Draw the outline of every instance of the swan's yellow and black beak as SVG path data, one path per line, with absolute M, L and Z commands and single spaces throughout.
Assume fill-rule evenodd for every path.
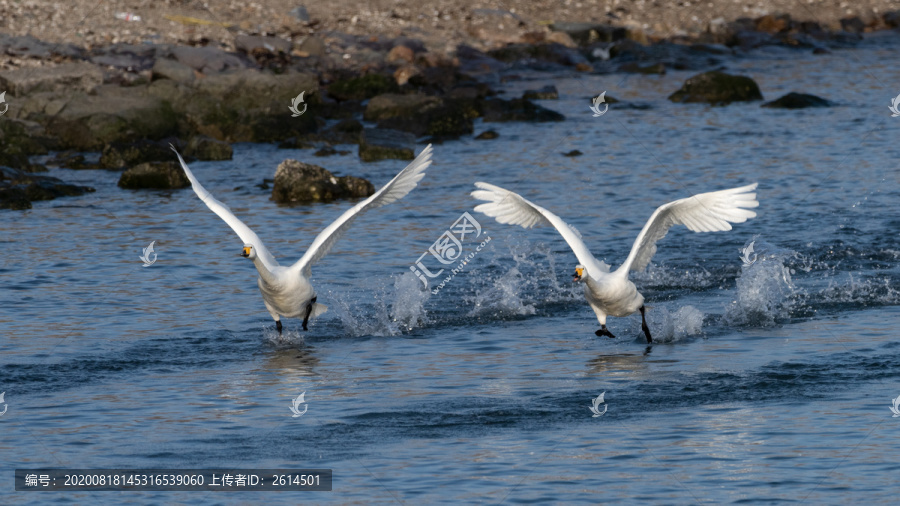
M 245 246 L 243 249 L 241 254 L 239 255 L 246 258 L 248 258 L 250 255 L 251 247 L 249 246 Z
M 575 273 L 573 276 L 573 281 L 576 282 L 580 281 L 582 279 L 584 271 L 584 267 L 579 266 L 575 268 Z

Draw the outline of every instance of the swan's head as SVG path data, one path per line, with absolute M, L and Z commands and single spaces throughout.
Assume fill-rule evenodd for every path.
M 578 282 L 582 280 L 584 273 L 584 266 L 582 265 L 577 265 L 575 269 L 575 273 L 573 276 L 573 280 L 574 282 Z
M 240 256 L 254 260 L 257 256 L 255 248 L 250 244 L 245 244 L 240 255 Z

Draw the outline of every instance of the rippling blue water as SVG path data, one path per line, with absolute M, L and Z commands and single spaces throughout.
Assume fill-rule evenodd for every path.
M 835 108 L 783 111 L 746 103 L 717 108 L 669 103 L 665 97 L 692 73 L 675 71 L 663 76 L 535 76 L 505 85 L 509 95 L 552 82 L 562 99 L 543 103 L 567 116 L 565 123 L 476 125 L 500 132 L 497 141 L 458 140 L 435 147 L 434 163 L 422 184 L 402 201 L 369 213 L 313 271 L 313 283 L 329 311 L 302 333 L 297 320 L 286 320 L 285 340 L 279 341 L 259 295 L 254 267 L 238 256 L 242 242 L 188 190 L 135 192 L 118 189 L 116 172 L 55 170 L 52 175 L 98 187 L 95 194 L 39 203 L 29 212 L 2 212 L 0 383 L 9 410 L 0 418 L 1 503 L 244 503 L 264 500 L 260 493 L 15 493 L 11 477 L 14 467 L 129 468 L 333 468 L 333 492 L 268 494 L 265 500 L 357 503 L 574 502 L 642 501 L 671 504 L 753 502 L 857 503 L 897 496 L 899 419 L 888 408 L 900 391 L 900 344 L 894 332 L 900 317 L 900 182 L 896 133 L 900 121 L 886 110 L 900 80 L 894 39 L 875 38 L 860 49 L 819 56 L 774 50 L 727 62 L 727 70 L 753 76 L 769 100 L 791 91 L 810 92 L 838 102 Z M 522 193 L 577 226 L 596 255 L 616 267 L 625 257 L 635 236 L 657 205 L 695 193 L 759 181 L 759 216 L 727 233 L 697 235 L 677 227 L 662 241 L 650 269 L 634 277 L 651 307 L 647 317 L 659 343 L 647 350 L 637 317 L 609 320 L 617 339 L 596 338 L 597 319 L 569 279 L 576 259 L 551 229 L 512 229 L 474 213 L 491 241 L 437 295 L 424 291 L 408 267 L 474 202 L 468 195 L 475 180 L 489 181 Z M 313 159 L 310 151 L 283 151 L 267 145 L 237 145 L 233 161 L 191 164 L 198 178 L 253 228 L 283 264 L 297 259 L 319 231 L 349 206 L 348 202 L 279 208 L 257 184 L 289 156 L 383 184 L 404 165 L 399 161 L 361 164 L 355 156 Z M 592 118 L 586 99 L 604 89 L 620 100 L 651 106 L 643 111 L 614 105 L 604 117 Z M 159 260 L 145 269 L 138 255 L 154 239 Z M 292 419 L 291 400 L 305 390 L 308 412 Z M 739 250 L 753 240 L 760 258 L 744 267 Z M 604 391 L 607 414 L 593 418 L 588 406 Z M 574 149 L 585 155 L 569 159 L 560 153 Z

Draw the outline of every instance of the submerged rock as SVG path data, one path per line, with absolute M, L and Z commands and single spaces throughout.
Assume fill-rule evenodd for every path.
M 281 203 L 327 202 L 339 199 L 367 197 L 375 193 L 374 186 L 367 180 L 352 176 L 335 177 L 330 171 L 319 166 L 303 163 L 296 160 L 289 159 L 279 164 L 275 174 L 272 192 L 272 200 Z
M 178 162 L 166 162 L 149 162 L 140 164 L 123 172 L 118 183 L 118 187 L 129 189 L 171 189 L 184 188 L 190 186 L 190 182 Z
M 523 94 L 522 98 L 528 100 L 555 100 L 559 98 L 558 90 L 554 85 L 549 85 L 536 90 L 526 90 Z
M 797 109 L 812 107 L 829 107 L 833 105 L 830 101 L 814 95 L 801 93 L 791 92 L 773 101 L 762 104 L 761 107 L 772 108 Z
M 92 187 L 68 184 L 55 177 L 32 175 L 16 169 L 5 167 L 0 167 L 0 209 L 24 210 L 32 208 L 31 201 L 50 200 L 60 197 L 81 195 L 85 193 L 96 191 Z
M 203 135 L 199 135 L 192 138 L 188 143 L 184 151 L 185 155 L 199 160 L 206 161 L 231 160 L 233 156 L 233 149 L 230 144 Z
M 474 138 L 477 140 L 491 140 L 495 139 L 499 137 L 499 133 L 493 130 L 486 130 Z
M 681 89 L 669 96 L 669 101 L 685 103 L 708 103 L 716 105 L 724 105 L 732 102 L 762 100 L 762 96 L 758 86 L 751 78 L 744 76 L 736 76 L 717 71 L 711 71 L 694 76 L 685 81 Z
M 415 137 L 413 134 L 401 131 L 388 129 L 367 129 L 363 130 L 360 141 L 359 150 L 359 156 L 361 160 L 368 162 L 390 159 L 414 160 Z

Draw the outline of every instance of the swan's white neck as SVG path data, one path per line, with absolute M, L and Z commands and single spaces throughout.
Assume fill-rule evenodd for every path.
M 267 269 L 267 268 L 260 258 L 258 256 L 252 260 L 258 272 L 260 277 L 266 284 L 271 285 L 277 285 L 277 279 L 275 275 Z

